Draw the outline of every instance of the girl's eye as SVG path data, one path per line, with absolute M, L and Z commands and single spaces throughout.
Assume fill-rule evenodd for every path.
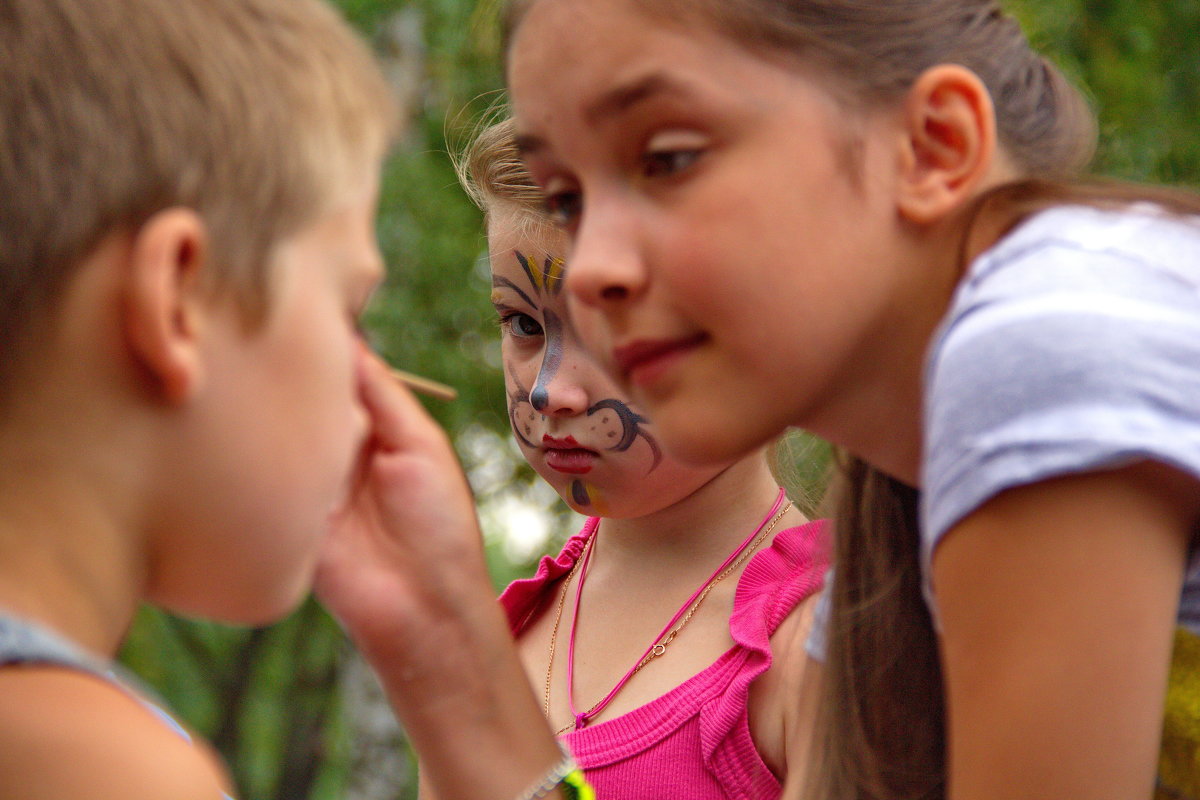
M 685 149 L 659 150 L 646 152 L 642 157 L 642 170 L 643 176 L 648 178 L 659 177 L 668 177 L 688 169 L 701 155 L 701 149 Z
M 503 316 L 500 322 L 505 331 L 516 338 L 528 338 L 541 336 L 543 332 L 542 326 L 530 315 L 519 312 L 515 312 Z
M 579 191 L 562 191 L 551 194 L 547 194 L 544 203 L 547 214 L 555 224 L 565 227 L 571 225 L 581 215 L 583 206 L 582 195 Z

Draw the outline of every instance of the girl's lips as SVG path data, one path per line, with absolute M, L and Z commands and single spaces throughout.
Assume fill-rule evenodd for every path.
M 584 474 L 592 470 L 594 462 L 599 456 L 596 452 L 582 448 L 576 448 L 564 449 L 551 447 L 544 450 L 544 458 L 547 465 L 557 471 L 569 474 Z
M 614 349 L 613 354 L 614 362 L 618 369 L 631 383 L 644 385 L 655 381 L 674 359 L 697 347 L 707 338 L 706 334 L 700 333 L 690 337 L 668 340 L 638 340 Z
M 580 448 L 579 443 L 571 435 L 561 438 L 557 438 L 545 433 L 542 438 L 542 442 L 545 447 L 559 449 L 565 449 Z

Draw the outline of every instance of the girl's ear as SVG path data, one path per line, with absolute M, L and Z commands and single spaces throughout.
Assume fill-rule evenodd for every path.
M 992 169 L 997 146 L 994 108 L 988 90 L 973 72 L 958 65 L 945 64 L 930 68 L 919 77 L 908 93 L 903 106 L 904 133 L 899 193 L 899 210 L 911 223 L 926 224 L 937 222 L 956 210 L 973 197 Z
M 203 375 L 203 361 L 199 338 L 207 307 L 203 277 L 208 256 L 208 240 L 206 225 L 195 211 L 185 208 L 170 208 L 154 214 L 135 234 L 128 262 L 122 309 L 123 332 L 130 355 L 149 379 L 152 389 L 165 401 L 172 404 L 184 401 L 194 394 Z

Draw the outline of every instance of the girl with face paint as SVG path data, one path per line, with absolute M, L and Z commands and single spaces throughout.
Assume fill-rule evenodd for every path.
M 761 450 L 737 460 L 698 467 L 682 463 L 658 447 L 654 426 L 584 351 L 572 325 L 562 288 L 571 266 L 563 260 L 565 237 L 542 216 L 541 201 L 518 161 L 509 123 L 484 129 L 459 165 L 467 189 L 485 212 L 495 308 L 500 322 L 509 416 L 514 436 L 529 463 L 587 522 L 556 557 L 545 556 L 534 577 L 513 583 L 501 597 L 525 667 L 549 723 L 583 768 L 601 797 L 659 797 L 666 786 L 687 798 L 777 797 L 789 766 L 787 744 L 807 730 L 807 708 L 776 693 L 812 680 L 802 644 L 808 628 L 810 603 L 824 575 L 823 523 L 809 521 L 786 499 Z

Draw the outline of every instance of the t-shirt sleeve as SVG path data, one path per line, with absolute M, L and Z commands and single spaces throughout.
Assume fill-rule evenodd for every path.
M 1056 476 L 1115 467 L 1145 459 L 1163 462 L 1200 477 L 1200 288 L 1186 273 L 1148 263 L 1126 249 L 1085 246 L 1052 238 L 1006 254 L 982 270 L 975 283 L 966 285 L 935 344 L 928 364 L 922 510 L 925 565 L 938 541 L 958 521 L 1001 491 Z

